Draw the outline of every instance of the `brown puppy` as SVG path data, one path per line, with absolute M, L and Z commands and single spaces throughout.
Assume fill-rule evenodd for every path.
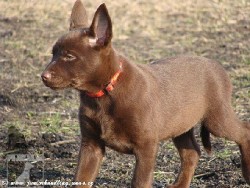
M 59 39 L 53 47 L 53 57 L 51 62 L 43 73 L 42 78 L 46 86 L 55 89 L 70 87 L 79 90 L 81 102 L 79 110 L 79 116 L 82 138 L 77 171 L 74 181 L 83 182 L 90 182 L 95 180 L 104 155 L 106 146 L 123 153 L 134 154 L 136 158 L 136 164 L 132 184 L 132 188 L 152 188 L 154 165 L 159 141 L 172 138 L 179 152 L 181 160 L 181 169 L 175 184 L 169 187 L 187 188 L 190 184 L 194 171 L 199 159 L 200 151 L 193 134 L 193 127 L 200 121 L 202 125 L 203 144 L 210 149 L 209 132 L 219 137 L 224 137 L 235 142 L 239 145 L 242 157 L 242 171 L 247 183 L 250 184 L 250 124 L 241 122 L 237 119 L 230 104 L 232 87 L 227 74 L 217 62 L 201 57 L 190 57 L 182 56 L 164 59 L 147 65 L 133 64 L 114 50 L 111 43 L 112 33 L 112 23 L 105 5 L 103 3 L 96 11 L 92 24 L 88 28 L 86 12 L 81 2 L 77 0 L 72 11 L 70 27 L 70 31 Z

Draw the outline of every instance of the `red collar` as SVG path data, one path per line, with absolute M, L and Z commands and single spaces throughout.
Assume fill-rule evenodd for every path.
M 103 94 L 104 96 L 106 92 L 109 92 L 113 90 L 118 78 L 122 71 L 122 62 L 120 62 L 119 70 L 117 71 L 111 79 L 109 83 L 105 88 L 105 89 L 99 91 L 95 93 L 87 92 L 85 93 L 89 96 L 94 98 L 98 98 L 103 96 Z

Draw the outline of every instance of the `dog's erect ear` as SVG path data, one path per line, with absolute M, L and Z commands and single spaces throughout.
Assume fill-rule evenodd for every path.
M 101 4 L 95 13 L 92 23 L 90 27 L 90 37 L 92 37 L 95 39 L 92 41 L 92 45 L 98 46 L 101 47 L 107 46 L 110 42 L 112 37 L 112 23 L 106 7 L 105 4 Z
M 71 30 L 79 28 L 87 28 L 88 26 L 88 22 L 87 13 L 81 1 L 82 0 L 77 0 L 74 5 L 72 9 L 72 11 L 70 19 L 70 26 L 69 30 Z

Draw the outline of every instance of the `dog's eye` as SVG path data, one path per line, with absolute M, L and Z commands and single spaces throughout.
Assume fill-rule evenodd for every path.
M 65 55 L 65 60 L 68 61 L 72 61 L 76 59 L 77 58 L 73 55 L 68 53 L 68 54 Z

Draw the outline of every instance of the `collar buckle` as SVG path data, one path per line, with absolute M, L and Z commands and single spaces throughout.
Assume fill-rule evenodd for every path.
M 109 83 L 104 89 L 99 91 L 95 93 L 87 92 L 86 93 L 89 97 L 98 98 L 103 96 L 103 94 L 104 96 L 106 92 L 109 92 L 113 90 L 118 78 L 122 71 L 122 63 L 120 62 L 119 70 L 117 71 L 111 79 Z

